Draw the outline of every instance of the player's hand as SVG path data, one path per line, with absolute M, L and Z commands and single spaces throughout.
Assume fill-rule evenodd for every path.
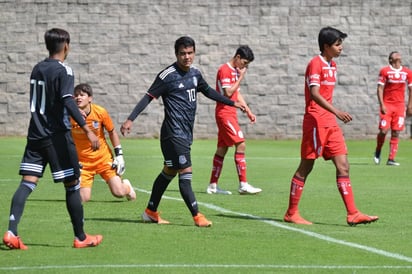
M 87 136 L 91 144 L 92 150 L 95 151 L 99 149 L 100 145 L 99 140 L 95 134 L 91 131 L 90 130 L 87 132 Z
M 387 110 L 386 112 L 386 106 L 382 104 L 380 107 L 380 110 L 381 114 L 386 114 Z
M 347 123 L 351 121 L 352 121 L 352 117 L 349 113 L 341 111 L 338 111 L 336 114 L 336 116 L 337 118 L 345 123 Z
M 256 116 L 250 111 L 246 113 L 248 114 L 247 115 L 251 123 L 254 124 L 256 121 Z
M 238 101 L 237 100 L 234 104 L 235 107 L 238 108 L 243 112 L 247 111 L 246 110 L 246 106 Z
M 124 134 L 129 134 L 131 130 L 132 125 L 132 121 L 131 120 L 127 120 L 121 125 L 120 131 L 124 137 L 126 135 Z
M 123 175 L 126 169 L 125 166 L 125 162 L 122 154 L 117 156 L 116 155 L 112 165 L 112 168 L 116 168 L 116 174 L 120 176 Z

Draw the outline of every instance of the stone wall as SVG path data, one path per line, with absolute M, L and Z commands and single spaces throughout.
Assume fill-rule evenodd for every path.
M 347 138 L 373 138 L 377 132 L 377 118 L 376 80 L 380 67 L 387 64 L 387 57 L 390 51 L 397 50 L 402 53 L 405 66 L 411 61 L 410 38 L 412 31 L 412 6 L 408 1 L 384 0 L 359 1 L 355 0 L 192 0 L 73 0 L 63 1 L 41 0 L 22 0 L 18 1 L 0 0 L 0 135 L 26 135 L 29 117 L 28 108 L 29 77 L 32 67 L 47 55 L 43 39 L 44 32 L 49 28 L 58 27 L 68 30 L 71 35 L 71 51 L 66 62 L 75 70 L 76 82 L 89 82 L 95 91 L 95 102 L 108 108 L 118 129 L 161 69 L 175 61 L 173 46 L 176 39 L 183 35 L 191 35 L 197 42 L 197 52 L 195 63 L 202 71 L 209 84 L 214 87 L 216 70 L 220 64 L 228 61 L 240 44 L 247 44 L 254 50 L 255 60 L 251 65 L 241 88 L 246 99 L 258 117 L 256 125 L 250 125 L 246 117 L 240 114 L 242 125 L 248 138 L 277 139 L 300 138 L 304 101 L 303 91 L 305 67 L 309 59 L 318 53 L 317 36 L 320 28 L 329 25 L 340 29 L 349 35 L 344 44 L 344 54 L 337 59 L 339 83 L 335 90 L 335 105 L 353 115 L 354 121 L 343 127 Z M 152 102 L 135 122 L 131 137 L 157 137 L 163 116 L 162 100 Z M 214 118 L 214 103 L 200 94 L 195 131 L 195 138 L 213 138 L 216 133 Z M 409 134 L 406 130 L 403 137 Z

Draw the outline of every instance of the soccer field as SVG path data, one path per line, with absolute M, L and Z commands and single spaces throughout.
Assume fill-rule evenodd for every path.
M 201 210 L 213 223 L 212 228 L 199 228 L 195 226 L 189 212 L 180 196 L 176 177 L 170 185 L 159 207 L 165 219 L 171 221 L 171 225 L 144 224 L 139 218 L 147 203 L 153 181 L 160 171 L 163 163 L 158 140 L 122 139 L 126 163 L 126 172 L 124 177 L 129 179 L 137 190 L 137 201 L 131 202 L 114 198 L 100 177 L 96 178 L 91 201 L 84 205 L 86 233 L 104 235 L 103 243 L 96 248 L 72 249 L 73 234 L 65 203 L 63 185 L 52 183 L 49 169 L 29 198 L 19 228 L 19 233 L 29 250 L 8 250 L 5 245 L 0 244 L 0 272 L 33 273 L 408 273 L 412 272 L 412 224 L 410 220 L 412 145 L 410 140 L 401 140 L 397 160 L 402 164 L 397 167 L 374 164 L 372 158 L 375 145 L 374 140 L 362 141 L 347 141 L 351 168 L 351 179 L 358 208 L 365 213 L 379 216 L 380 220 L 373 224 L 350 227 L 346 224 L 345 208 L 336 187 L 335 170 L 332 163 L 319 159 L 306 184 L 300 206 L 301 215 L 315 224 L 309 226 L 290 224 L 282 221 L 288 202 L 290 180 L 299 162 L 299 141 L 247 140 L 248 178 L 251 184 L 264 190 L 259 195 L 249 196 L 237 194 L 237 183 L 232 148 L 227 154 L 220 182 L 220 187 L 232 191 L 233 195 L 209 195 L 205 193 L 209 178 L 215 144 L 214 140 L 195 140 L 192 147 L 193 187 Z M 20 180 L 18 169 L 25 143 L 25 138 L 4 138 L 0 139 L 0 233 L 6 232 L 11 198 Z M 388 146 L 386 142 L 382 155 L 384 160 L 387 155 Z

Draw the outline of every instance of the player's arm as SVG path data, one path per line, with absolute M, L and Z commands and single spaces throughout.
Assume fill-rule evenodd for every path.
M 412 84 L 408 86 L 408 95 L 407 112 L 407 116 L 412 116 Z
M 336 108 L 323 97 L 320 93 L 320 86 L 318 85 L 311 85 L 310 88 L 311 99 L 315 101 L 318 105 L 330 112 L 334 114 L 337 118 L 345 123 L 349 123 L 352 119 L 351 115 L 348 113 L 340 110 Z
M 239 101 L 235 102 L 222 95 L 218 92 L 209 86 L 203 78 L 201 78 L 198 85 L 199 91 L 203 93 L 208 98 L 221 103 L 241 109 L 243 111 L 245 111 L 245 105 L 240 103 Z
M 112 145 L 114 149 L 114 153 L 115 155 L 113 163 L 113 168 L 116 168 L 116 174 L 120 176 L 124 174 L 125 170 L 125 163 L 123 155 L 122 147 L 121 145 L 119 136 L 116 130 L 114 128 L 110 131 L 108 131 L 109 137 Z
M 133 122 L 137 117 L 147 106 L 153 99 L 153 98 L 150 94 L 146 93 L 143 97 L 137 104 L 127 119 L 122 125 L 120 129 L 121 132 L 123 136 L 126 134 L 130 133 L 131 128 Z
M 239 76 L 237 80 L 232 86 L 223 88 L 224 94 L 225 96 L 230 97 L 232 96 L 234 92 L 235 92 L 239 89 L 241 81 L 242 81 L 246 72 L 247 68 L 245 67 L 242 69 L 237 69 L 237 71 L 239 74 Z M 232 77 L 232 75 L 230 74 L 226 76 L 228 77 Z
M 90 129 L 87 125 L 72 96 L 65 96 L 63 99 L 63 103 L 69 114 L 84 131 L 86 134 L 91 144 L 93 150 L 97 150 L 100 146 L 99 141 L 97 137 Z
M 246 102 L 240 92 L 238 94 L 238 101 L 245 106 L 245 112 L 247 115 L 251 123 L 255 123 L 256 121 L 256 117 L 248 106 Z
M 386 114 L 386 108 L 384 103 L 383 100 L 384 85 L 378 84 L 377 87 L 377 96 L 380 108 L 380 110 L 382 114 Z

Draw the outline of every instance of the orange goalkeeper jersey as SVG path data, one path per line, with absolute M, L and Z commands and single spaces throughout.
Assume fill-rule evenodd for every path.
M 86 119 L 86 123 L 98 138 L 100 143 L 100 148 L 95 151 L 92 150 L 90 142 L 82 128 L 71 118 L 72 130 L 72 135 L 75 143 L 78 156 L 80 162 L 92 162 L 105 157 L 109 154 L 111 157 L 112 153 L 111 150 L 106 141 L 105 134 L 105 129 L 109 132 L 114 129 L 114 125 L 111 118 L 106 109 L 100 106 L 95 104 L 91 104 L 91 110 L 89 114 Z

